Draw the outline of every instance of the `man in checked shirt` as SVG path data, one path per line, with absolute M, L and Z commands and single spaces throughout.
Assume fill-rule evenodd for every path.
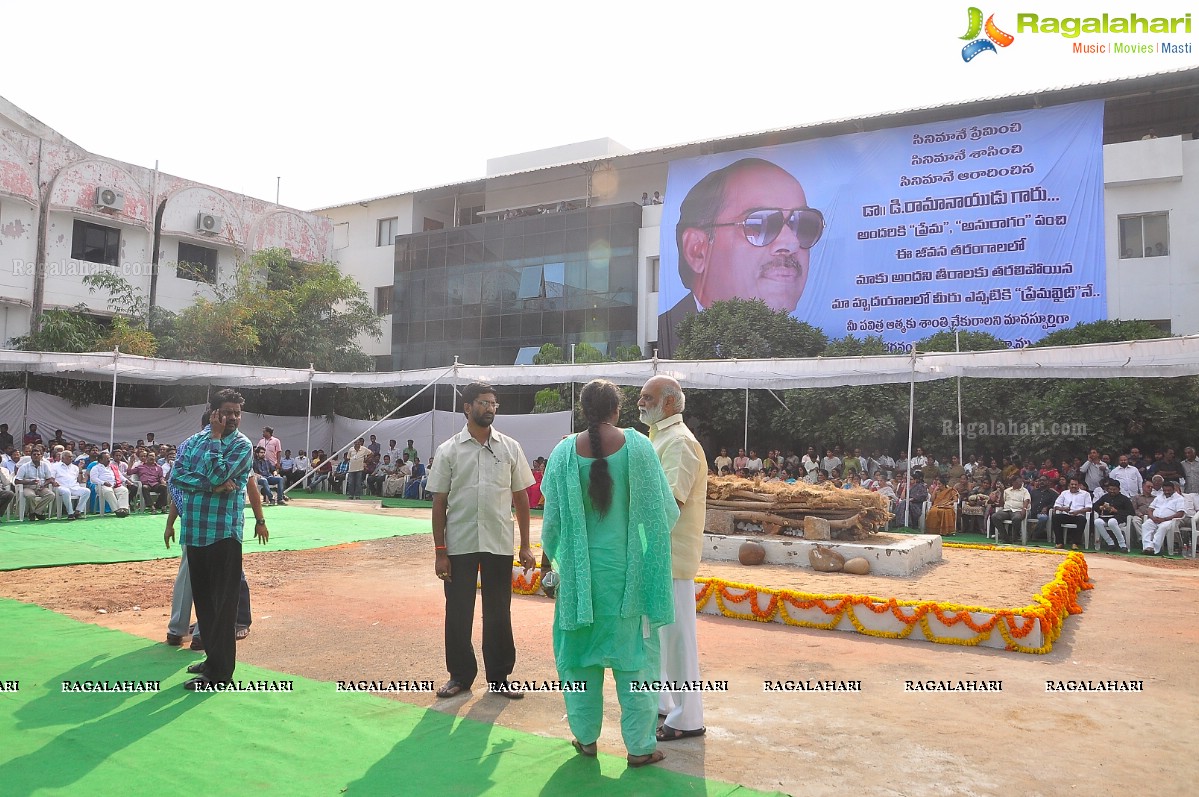
M 235 624 L 242 564 L 242 536 L 246 488 L 252 461 L 252 443 L 239 429 L 244 398 L 237 392 L 227 388 L 215 394 L 210 403 L 209 426 L 179 447 L 182 453 L 171 472 L 169 481 L 182 501 L 178 507 L 181 528 L 180 545 L 185 544 L 197 618 L 204 635 L 206 661 L 187 669 L 198 676 L 183 685 L 190 690 L 205 689 L 209 684 L 230 682 L 235 666 Z M 260 508 L 256 507 L 255 537 L 264 545 L 270 537 Z

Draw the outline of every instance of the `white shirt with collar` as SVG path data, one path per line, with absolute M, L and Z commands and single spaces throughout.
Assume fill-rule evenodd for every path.
M 1186 504 L 1183 495 L 1176 490 L 1173 495 L 1167 497 L 1163 494 L 1155 499 L 1151 505 L 1151 517 L 1167 517 L 1174 514 L 1185 511 Z
M 53 477 L 59 486 L 70 487 L 79 485 L 79 467 L 73 464 L 64 464 L 60 460 L 51 465 L 50 470 Z
M 38 487 L 43 486 L 45 480 L 52 478 L 51 472 L 47 462 L 43 459 L 36 467 L 33 463 L 31 458 L 18 468 L 16 475 L 16 480 L 36 480 Z
M 1121 486 L 1121 492 L 1130 499 L 1140 494 L 1143 481 L 1143 477 L 1138 470 L 1130 466 L 1117 466 L 1109 472 L 1110 477 L 1119 482 Z
M 1058 497 L 1054 505 L 1055 509 L 1064 511 L 1073 512 L 1084 509 L 1090 508 L 1093 502 L 1089 493 L 1080 488 L 1077 492 L 1072 492 L 1068 489 L 1063 491 Z
M 482 445 L 470 434 L 469 425 L 462 430 L 438 446 L 427 476 L 426 491 L 447 494 L 447 520 L 445 536 L 448 555 L 488 553 L 512 556 L 514 552 L 514 524 L 511 495 L 536 483 L 519 442 L 490 427 L 487 443 Z
M 116 487 L 116 475 L 112 469 L 111 464 L 107 466 L 99 463 L 89 469 L 88 476 L 90 483 L 97 485 L 107 485 L 111 487 Z

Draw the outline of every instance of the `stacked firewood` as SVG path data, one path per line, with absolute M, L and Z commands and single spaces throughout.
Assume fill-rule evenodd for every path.
M 730 476 L 709 476 L 707 488 L 708 531 L 733 533 L 733 526 L 757 525 L 767 534 L 790 534 L 801 537 L 807 516 L 824 519 L 835 537 L 848 538 L 878 533 L 892 518 L 887 498 L 875 492 L 859 488 L 841 489 L 829 483 L 821 484 L 774 482 Z

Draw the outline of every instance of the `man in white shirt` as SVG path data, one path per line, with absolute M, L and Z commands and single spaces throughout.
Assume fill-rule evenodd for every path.
M 1091 511 L 1092 503 L 1089 493 L 1079 489 L 1079 479 L 1070 479 L 1069 488 L 1061 493 L 1055 502 L 1052 528 L 1056 544 L 1060 531 L 1061 541 L 1054 546 L 1062 549 L 1071 544 L 1077 549 L 1081 535 L 1087 521 L 1086 515 Z M 1065 529 L 1073 529 L 1072 535 Z M 1074 542 L 1070 541 L 1069 537 L 1074 537 Z
M 120 478 L 118 471 L 112 467 L 109 452 L 105 451 L 100 453 L 98 461 L 88 472 L 89 482 L 96 487 L 101 503 L 101 514 L 107 506 L 114 508 L 116 516 L 123 518 L 129 516 L 129 491 Z
M 509 698 L 521 698 L 524 694 L 507 683 L 517 658 L 511 624 L 511 584 L 513 564 L 513 508 L 520 533 L 519 562 L 526 571 L 537 565 L 530 548 L 528 487 L 536 482 L 520 444 L 492 427 L 499 406 L 493 386 L 473 382 L 463 390 L 460 406 L 467 420 L 463 430 L 439 445 L 425 486 L 433 495 L 432 529 L 435 546 L 435 574 L 443 581 L 446 606 L 445 629 L 446 663 L 450 678 L 436 693 L 439 698 L 453 697 L 470 688 L 479 671 L 471 639 L 477 593 L 483 601 L 483 660 L 490 691 Z
M 1003 506 L 995 511 L 991 519 L 993 536 L 999 543 L 1013 543 L 1018 532 L 1025 520 L 1031 504 L 1031 495 L 1023 484 L 1023 479 L 1018 475 L 1011 480 L 1011 486 L 1003 490 Z M 1010 528 L 1004 521 L 1011 521 Z
M 0 518 L 4 515 L 12 501 L 16 499 L 17 489 L 11 472 L 8 467 L 0 467 Z
M 1083 463 L 1079 471 L 1083 477 L 1088 491 L 1094 493 L 1097 489 L 1101 489 L 1103 481 L 1108 478 L 1109 472 L 1107 465 L 1102 461 L 1096 449 L 1090 449 L 1087 461 Z
M 751 449 L 746 465 L 747 469 L 751 475 L 761 471 L 763 466 L 763 460 L 755 453 L 757 452 Z
M 1184 483 L 1183 488 L 1187 494 L 1199 494 L 1199 460 L 1193 447 L 1187 447 L 1184 451 L 1185 458 L 1181 463 L 1184 476 Z
M 388 448 L 383 453 L 391 457 L 391 462 L 397 466 L 402 460 L 402 450 L 398 449 L 396 440 L 393 439 L 388 441 Z
M 678 381 L 668 376 L 655 376 L 644 385 L 638 403 L 641 421 L 649 426 L 650 438 L 661 462 L 681 513 L 671 532 L 671 551 L 675 609 L 675 622 L 658 629 L 661 648 L 661 677 L 664 682 L 698 682 L 700 678 L 697 641 L 694 581 L 700 564 L 706 508 L 706 469 L 703 449 L 683 421 L 685 397 Z M 659 713 L 665 717 L 657 732 L 657 741 L 664 742 L 705 735 L 702 693 L 697 691 L 662 691 L 659 697 Z
M 1158 555 L 1169 535 L 1176 530 L 1180 519 L 1184 517 L 1185 501 L 1173 482 L 1166 481 L 1163 485 L 1163 494 L 1152 501 L 1150 517 L 1142 523 L 1142 547 L 1145 555 Z
M 800 466 L 802 470 L 802 474 L 806 476 L 813 473 L 820 468 L 819 459 L 815 447 L 810 446 L 805 454 L 800 461 Z
M 1120 483 L 1120 492 L 1130 499 L 1140 494 L 1143 478 L 1139 470 L 1130 466 L 1128 455 L 1120 454 L 1118 460 L 1118 466 L 1110 470 L 1110 477 Z
M 304 450 L 301 450 L 294 459 L 291 483 L 295 483 L 303 480 L 305 475 L 310 468 L 310 461 Z
M 56 485 L 55 490 L 62 504 L 68 511 L 67 520 L 79 519 L 85 515 L 87 503 L 90 498 L 90 492 L 87 486 L 80 481 L 80 468 L 72 463 L 72 452 L 64 450 L 60 455 L 59 460 L 51 465 L 50 470 Z
M 33 520 L 47 520 L 47 512 L 55 496 L 54 489 L 55 484 L 48 465 L 42 458 L 42 446 L 35 446 L 32 450 L 29 461 L 18 467 L 15 482 L 22 487 L 23 498 L 26 502 L 26 516 Z

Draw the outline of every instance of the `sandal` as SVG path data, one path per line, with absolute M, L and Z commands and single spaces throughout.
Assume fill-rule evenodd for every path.
M 235 639 L 239 641 L 244 640 L 248 636 L 250 632 L 250 628 L 247 626 L 237 626 L 235 633 Z
M 706 732 L 706 726 L 695 730 L 681 730 L 670 727 L 664 723 L 657 730 L 656 737 L 659 742 L 675 741 L 687 738 L 698 737 L 703 736 Z
M 667 756 L 661 750 L 657 750 L 649 754 L 636 756 L 632 755 L 627 755 L 627 763 L 630 768 L 637 768 L 660 762 Z
M 455 696 L 468 689 L 468 687 L 460 682 L 452 679 L 444 684 L 441 688 L 437 690 L 436 694 L 438 698 L 447 698 Z
M 597 756 L 597 743 L 583 744 L 576 739 L 572 740 L 572 745 L 580 755 L 593 758 Z

